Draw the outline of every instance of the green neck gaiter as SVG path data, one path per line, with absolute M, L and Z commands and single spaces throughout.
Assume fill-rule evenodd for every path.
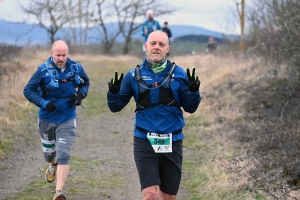
M 162 63 L 158 64 L 152 64 L 151 69 L 155 74 L 159 74 L 160 73 L 165 69 L 167 64 L 167 59 L 165 62 L 161 64 Z

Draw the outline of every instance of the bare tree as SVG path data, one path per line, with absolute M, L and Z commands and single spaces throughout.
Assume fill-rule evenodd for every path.
M 158 16 L 171 13 L 177 10 L 165 3 L 161 3 L 157 0 L 115 0 L 111 1 L 105 0 L 97 0 L 96 6 L 96 13 L 94 13 L 95 18 L 94 21 L 96 22 L 95 26 L 102 39 L 102 41 L 106 53 L 110 53 L 111 49 L 113 46 L 117 38 L 120 34 L 124 37 L 125 41 L 124 43 L 123 54 L 128 54 L 129 50 L 130 43 L 132 42 L 132 36 L 137 30 L 141 25 L 136 23 L 137 19 L 145 16 L 146 10 L 152 8 L 155 12 L 155 16 Z M 113 25 L 107 22 L 117 20 L 117 27 L 107 27 Z M 112 31 L 113 28 L 116 29 Z
M 69 19 L 66 25 L 71 29 L 72 38 L 72 42 L 74 45 L 78 45 L 82 46 L 87 44 L 88 31 L 90 27 L 91 15 L 92 15 L 91 0 L 78 0 L 76 1 L 68 0 L 68 5 L 74 8 L 74 12 L 70 12 L 69 15 Z M 69 8 L 67 7 L 65 11 L 65 12 L 69 12 Z
M 129 47 L 132 40 L 132 36 L 136 30 L 137 31 L 140 28 L 141 24 L 137 24 L 136 21 L 139 18 L 145 16 L 146 10 L 150 9 L 151 8 L 156 11 L 155 12 L 155 16 L 159 16 L 172 13 L 172 12 L 176 11 L 176 8 L 172 7 L 165 3 L 161 3 L 155 0 L 123 0 L 117 1 L 119 0 L 114 0 L 114 7 L 118 17 L 118 22 L 121 33 L 125 40 L 125 42 L 123 50 L 123 54 L 128 54 L 129 50 Z
M 111 9 L 111 5 L 110 1 L 106 0 L 96 0 L 94 7 L 93 20 L 94 24 L 93 26 L 94 28 L 98 33 L 101 39 L 100 39 L 102 43 L 106 54 L 110 54 L 112 48 L 117 38 L 121 32 L 120 28 L 114 27 L 107 27 L 112 25 L 111 23 L 107 23 L 114 17 L 115 13 L 113 9 Z
M 67 5 L 67 1 L 63 0 L 31 0 L 29 4 L 27 5 L 22 5 L 19 1 L 19 5 L 21 9 L 22 9 L 24 13 L 35 17 L 38 22 L 39 25 L 48 32 L 49 36 L 49 40 L 50 40 L 52 44 L 55 40 L 55 36 L 58 31 L 68 22 L 69 18 L 69 13 L 71 13 L 74 8 L 69 5 Z M 68 6 L 68 12 L 64 12 L 66 11 Z
M 88 33 L 90 26 L 90 21 L 93 14 L 93 9 L 91 7 L 92 3 L 91 5 L 91 0 L 85 0 L 85 12 L 83 13 L 85 25 L 82 33 L 83 35 L 84 46 L 85 45 L 87 45 Z

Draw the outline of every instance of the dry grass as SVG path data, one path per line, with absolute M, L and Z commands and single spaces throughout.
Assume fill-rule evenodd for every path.
M 170 59 L 184 68 L 190 68 L 195 67 L 201 81 L 201 96 L 203 98 L 198 110 L 193 114 L 185 114 L 187 126 L 185 130 L 186 139 L 184 141 L 184 147 L 185 151 L 183 185 L 190 191 L 192 195 L 190 199 L 265 199 L 260 195 L 251 193 L 244 191 L 241 187 L 245 181 L 242 177 L 238 181 L 230 171 L 228 165 L 231 158 L 236 155 L 240 155 L 244 153 L 237 142 L 231 138 L 238 131 L 228 126 L 228 122 L 245 123 L 244 116 L 244 105 L 247 99 L 247 93 L 258 85 L 268 84 L 264 81 L 259 81 L 268 77 L 268 68 L 259 65 L 259 60 L 231 56 L 225 57 L 218 57 L 210 55 L 195 55 L 191 56 L 174 57 Z M 39 64 L 44 62 L 49 53 L 45 52 L 26 52 L 21 59 L 26 70 L 21 71 L 1 79 L 1 92 L 6 94 L 6 97 L 0 100 L 0 143 L 0 156 L 2 155 L 1 151 L 8 152 L 2 147 L 13 143 L 13 139 L 7 135 L 11 133 L 17 134 L 28 120 L 32 123 L 33 119 L 26 118 L 27 114 L 37 109 L 23 97 L 22 91 L 29 78 L 36 69 Z M 131 68 L 133 68 L 142 61 L 136 57 L 124 56 L 113 57 L 101 56 L 79 55 L 71 55 L 71 58 L 79 61 L 83 61 L 91 65 L 89 69 L 88 73 L 95 81 L 98 76 L 97 83 L 91 84 L 91 92 L 98 91 L 93 93 L 96 101 L 99 94 L 105 94 L 107 87 L 107 82 L 112 76 L 115 70 L 126 73 Z M 284 68 L 278 68 L 278 75 L 283 76 L 284 72 Z M 101 100 L 105 100 L 105 96 L 101 96 Z M 4 130 L 14 130 L 9 133 Z
M 184 67 L 194 67 L 201 80 L 201 95 L 203 98 L 199 108 L 193 115 L 185 114 L 187 123 L 184 145 L 186 149 L 186 163 L 192 162 L 192 169 L 184 164 L 187 174 L 184 178 L 184 183 L 187 188 L 190 188 L 193 195 L 192 199 L 263 199 L 262 195 L 247 192 L 242 190 L 247 177 L 236 177 L 236 174 L 231 174 L 230 163 L 231 157 L 242 155 L 247 150 L 240 146 L 233 138 L 239 130 L 231 126 L 231 123 L 244 123 L 245 105 L 248 99 L 250 90 L 258 86 L 263 86 L 267 85 L 267 81 L 259 81 L 270 78 L 268 67 L 260 65 L 260 60 L 231 57 L 217 57 L 209 55 L 204 56 L 196 56 L 180 57 L 174 58 L 175 62 Z M 286 68 L 282 67 L 278 69 L 278 75 L 283 76 Z M 193 124 L 192 122 L 198 122 Z
M 38 65 L 40 61 L 38 54 L 33 60 L 34 55 L 33 52 L 24 51 L 21 56 L 15 59 L 13 63 L 20 66 L 19 68 L 15 69 L 15 66 L 9 66 L 14 69 L 9 73 L 1 77 L 0 87 L 1 86 L 0 92 L 2 97 L 0 101 L 0 111 L 1 115 L 0 120 L 0 158 L 4 156 L 11 151 L 14 141 L 15 136 L 23 133 L 27 131 L 29 132 L 28 126 L 32 123 L 32 115 L 34 108 L 25 98 L 23 95 L 23 88 Z

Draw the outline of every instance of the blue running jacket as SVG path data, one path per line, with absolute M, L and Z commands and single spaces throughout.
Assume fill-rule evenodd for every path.
M 170 133 L 182 129 L 185 125 L 182 110 L 175 106 L 159 105 L 155 105 L 136 112 L 135 126 L 139 127 L 148 131 L 155 133 Z M 188 89 L 188 81 L 186 72 L 181 67 L 177 66 L 173 72 L 173 77 L 170 83 L 170 87 L 176 100 L 179 105 L 185 112 L 192 113 L 196 111 L 201 100 L 200 92 L 190 92 Z M 109 109 L 113 112 L 119 112 L 127 105 L 133 95 L 136 103 L 138 102 L 138 94 L 139 88 L 137 80 L 135 78 L 135 71 L 133 68 L 124 76 L 119 93 L 113 94 L 108 91 L 107 97 Z M 160 74 L 156 74 L 149 68 L 146 58 L 141 65 L 141 75 L 144 81 L 149 85 L 153 84 L 155 82 L 161 82 L 163 78 L 170 70 L 173 65 L 169 60 L 166 67 Z M 151 103 L 155 103 L 159 101 L 159 89 L 150 89 L 150 99 Z M 135 128 L 134 132 L 134 136 L 141 138 L 147 138 L 146 133 Z M 173 135 L 173 141 L 182 140 L 184 136 L 182 132 L 181 133 Z
M 51 90 L 43 95 L 41 95 L 38 91 L 40 87 L 43 91 L 50 82 L 51 78 L 49 74 L 45 63 L 42 63 L 38 68 L 32 76 L 27 84 L 24 89 L 23 93 L 26 98 L 32 103 L 39 107 L 40 106 L 38 118 L 53 123 L 60 123 L 76 118 L 76 106 L 72 106 L 69 101 L 71 97 L 75 95 L 76 90 L 75 81 L 59 82 L 59 87 Z M 89 79 L 87 75 L 82 67 L 79 63 L 68 58 L 66 64 L 66 69 L 62 72 L 54 63 L 52 57 L 49 57 L 47 61 L 50 65 L 54 66 L 58 74 L 59 80 L 65 80 L 69 78 L 73 75 L 70 65 L 72 64 L 76 64 L 78 68 L 78 72 L 77 73 L 80 78 L 84 80 L 84 82 L 78 85 L 78 93 L 84 93 L 86 96 L 88 93 L 88 89 L 90 84 Z M 56 109 L 54 112 L 48 112 L 45 108 L 49 102 L 55 103 Z

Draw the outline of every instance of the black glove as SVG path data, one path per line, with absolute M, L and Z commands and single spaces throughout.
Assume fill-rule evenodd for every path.
M 70 102 L 71 106 L 72 107 L 76 105 L 76 106 L 80 106 L 82 101 L 83 98 L 84 100 L 85 96 L 85 95 L 81 93 L 78 93 L 78 94 L 71 98 L 68 102 Z
M 187 69 L 188 83 L 189 91 L 192 92 L 197 92 L 199 91 L 200 83 L 201 83 L 198 77 L 199 76 L 195 76 L 195 68 L 193 68 L 192 74 L 191 76 L 190 71 L 191 70 Z
M 45 109 L 49 112 L 54 112 L 56 109 L 56 105 L 55 107 L 54 103 L 50 102 L 46 105 Z
M 120 88 L 123 78 L 124 75 L 123 72 L 118 80 L 118 73 L 116 70 L 115 74 L 115 78 L 113 79 L 111 79 L 111 80 L 108 84 L 109 89 L 110 93 L 115 94 L 117 94 L 119 92 Z

